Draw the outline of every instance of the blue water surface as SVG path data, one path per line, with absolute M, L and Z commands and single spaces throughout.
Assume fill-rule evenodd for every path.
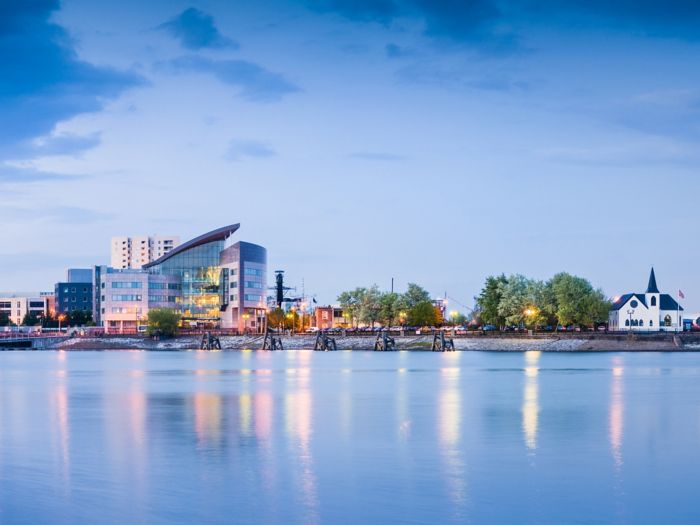
M 438 354 L 426 352 L 203 352 L 79 351 L 73 352 L 0 352 L 0 524 L 30 524 L 235 524 L 258 523 L 305 524 L 433 523 L 554 524 L 577 523 L 700 524 L 700 353 L 499 353 L 461 352 Z

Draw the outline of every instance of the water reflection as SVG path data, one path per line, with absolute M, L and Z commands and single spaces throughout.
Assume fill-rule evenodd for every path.
M 539 411 L 539 401 L 538 382 L 540 351 L 529 351 L 524 353 L 525 363 L 525 368 L 524 370 L 525 378 L 522 411 L 522 426 L 525 443 L 528 450 L 534 452 L 537 447 L 537 442 Z
M 317 485 L 311 449 L 312 421 L 312 396 L 310 388 L 311 376 L 310 360 L 312 359 L 312 352 L 296 351 L 288 355 L 299 362 L 300 368 L 287 369 L 287 393 L 285 397 L 285 410 L 286 428 L 291 455 L 298 460 L 297 472 L 298 480 L 297 485 L 301 487 L 301 494 L 303 506 L 306 511 L 304 517 L 304 523 L 319 523 Z
M 619 356 L 614 356 L 613 363 L 611 385 L 611 391 L 609 409 L 609 435 L 610 445 L 616 469 L 619 470 L 623 464 L 622 449 L 622 445 L 624 425 L 624 402 L 623 379 L 624 369 L 622 365 L 622 358 Z
M 67 381 L 68 374 L 64 367 L 65 366 L 64 359 L 59 359 L 63 367 L 56 371 L 55 385 L 50 393 L 51 418 L 52 422 L 51 427 L 54 434 L 54 444 L 57 455 L 58 468 L 61 476 L 64 490 L 68 490 L 70 486 L 70 440 L 69 403 Z
M 462 393 L 460 389 L 461 368 L 457 366 L 462 353 L 457 352 L 443 355 L 448 364 L 440 369 L 440 392 L 438 402 L 438 435 L 440 443 L 440 452 L 444 467 L 445 477 L 448 489 L 448 494 L 453 505 L 454 518 L 460 519 L 464 517 L 467 495 L 465 462 L 461 442 L 462 406 Z

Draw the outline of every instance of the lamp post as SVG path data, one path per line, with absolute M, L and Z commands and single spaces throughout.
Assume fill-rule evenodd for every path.
M 244 311 L 244 312 L 242 315 L 242 317 L 244 321 L 244 333 L 247 333 L 247 328 L 248 330 L 247 323 L 248 318 L 249 320 L 250 315 L 248 312 Z
M 65 319 L 65 315 L 63 314 L 59 314 L 58 318 L 59 324 L 58 326 L 59 336 L 61 332 L 61 324 Z
M 630 333 L 632 331 L 633 323 L 632 317 L 634 313 L 634 309 L 628 309 L 627 312 L 629 316 L 629 329 Z

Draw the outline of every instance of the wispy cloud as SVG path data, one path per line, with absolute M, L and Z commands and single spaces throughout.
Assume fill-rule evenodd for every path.
M 31 166 L 18 166 L 0 163 L 0 186 L 10 184 L 19 184 L 41 182 L 46 182 L 76 180 L 83 177 L 79 175 L 69 175 L 57 173 L 53 173 L 39 170 Z
M 232 140 L 224 156 L 228 161 L 239 161 L 248 158 L 269 158 L 275 156 L 276 152 L 268 145 L 259 141 L 249 140 Z
M 204 12 L 193 7 L 190 7 L 175 17 L 159 26 L 159 29 L 167 31 L 170 35 L 179 40 L 183 47 L 193 50 L 198 50 L 204 48 L 230 48 L 234 49 L 239 47 L 238 43 L 222 35 L 219 31 L 215 24 L 212 16 Z
M 299 88 L 280 74 L 272 72 L 255 63 L 243 60 L 214 60 L 197 56 L 187 56 L 172 60 L 166 64 L 166 68 L 177 73 L 202 73 L 214 75 L 219 80 L 238 89 L 241 97 L 254 102 L 273 102 L 281 100 L 286 95 L 300 91 Z
M 31 208 L 16 206 L 2 206 L 7 213 L 6 222 L 56 222 L 68 224 L 90 223 L 112 219 L 113 215 L 105 212 L 81 207 L 69 206 L 53 206 L 37 208 Z
M 76 156 L 96 147 L 101 143 L 101 135 L 98 131 L 87 135 L 78 135 L 70 133 L 63 133 L 40 138 L 35 140 L 32 145 L 31 153 L 37 156 L 54 156 L 58 155 L 71 156 Z
M 142 84 L 142 78 L 134 74 L 96 66 L 79 59 L 76 53 L 71 40 L 63 28 L 50 21 L 50 14 L 59 7 L 57 1 L 44 0 L 32 2 L 0 2 L 0 158 L 13 156 L 17 148 L 31 139 L 49 134 L 57 123 L 82 113 L 91 112 L 101 109 L 107 100 L 115 98 L 127 89 Z

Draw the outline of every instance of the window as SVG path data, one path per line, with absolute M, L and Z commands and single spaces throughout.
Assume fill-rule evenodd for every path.
M 262 276 L 263 274 L 262 270 L 254 268 L 248 268 L 246 267 L 244 271 L 245 275 L 258 276 Z
M 259 295 L 249 294 L 245 294 L 244 296 L 244 300 L 247 301 L 254 302 L 258 302 L 262 300 L 262 297 Z
M 149 284 L 149 288 L 152 289 L 156 290 L 165 289 L 165 283 L 154 282 L 150 282 Z
M 112 301 L 141 301 L 143 296 L 139 295 L 112 295 Z
M 113 282 L 112 283 L 112 288 L 141 288 L 142 283 L 140 282 L 121 282 L 115 281 Z
M 630 322 L 628 318 L 626 321 L 625 319 L 625 326 L 629 327 L 630 326 Z
M 262 283 L 253 281 L 245 281 L 245 287 L 248 288 L 252 288 L 261 289 L 263 288 Z
M 651 299 L 651 306 L 657 306 L 657 301 L 656 296 L 652 296 Z
M 649 326 L 652 327 L 653 327 L 653 320 L 650 320 L 649 322 Z
M 630 306 L 633 308 L 637 308 L 639 305 L 638 301 L 637 300 L 633 300 L 630 302 Z
M 238 286 L 237 281 L 231 281 L 229 285 L 232 289 L 237 287 Z
M 671 316 L 667 314 L 664 319 L 665 326 L 669 327 L 670 326 L 672 321 Z

